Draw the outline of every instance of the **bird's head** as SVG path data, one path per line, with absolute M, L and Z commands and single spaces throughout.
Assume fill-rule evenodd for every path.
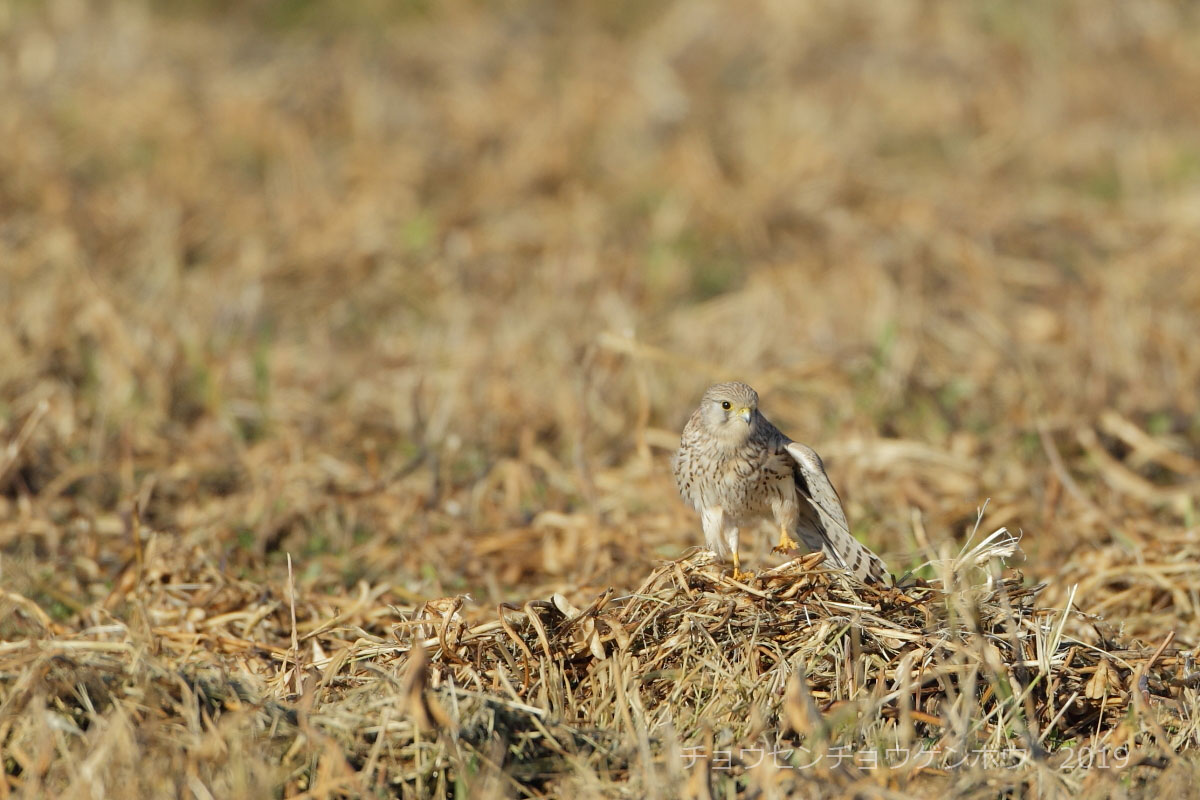
M 702 399 L 700 410 L 705 426 L 717 439 L 730 446 L 739 445 L 749 437 L 758 420 L 758 396 L 754 389 L 744 383 L 738 382 L 718 383 L 708 388 Z

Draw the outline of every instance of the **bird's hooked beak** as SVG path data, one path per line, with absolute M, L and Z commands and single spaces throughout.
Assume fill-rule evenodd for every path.
M 750 408 L 746 407 L 742 407 L 738 413 L 742 420 L 749 424 L 751 423 L 752 417 L 752 412 Z

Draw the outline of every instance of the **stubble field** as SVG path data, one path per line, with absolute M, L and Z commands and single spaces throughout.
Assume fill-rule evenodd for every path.
M 0 6 L 0 797 L 503 797 L 1182 796 L 1199 777 L 1200 593 L 1200 14 L 1187 2 L 470 3 L 44 2 Z M 743 534 L 744 585 L 704 555 L 699 520 L 678 498 L 668 459 L 705 385 L 734 377 L 754 384 L 778 427 L 821 452 L 857 535 L 888 561 L 897 585 L 865 588 L 810 558 L 772 556 L 770 531 Z

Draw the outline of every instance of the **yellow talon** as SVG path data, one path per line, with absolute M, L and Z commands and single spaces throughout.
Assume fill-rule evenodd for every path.
M 780 553 L 787 553 L 793 550 L 799 549 L 799 545 L 789 535 L 786 528 L 782 526 L 780 528 L 780 538 L 777 546 L 773 548 L 773 552 Z
M 731 577 L 736 581 L 745 583 L 753 579 L 754 575 L 752 572 L 744 572 L 740 570 L 740 558 L 738 552 L 732 553 L 733 567 L 733 572 Z

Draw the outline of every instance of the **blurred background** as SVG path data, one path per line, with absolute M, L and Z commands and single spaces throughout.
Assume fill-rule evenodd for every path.
M 966 541 L 986 501 L 981 531 L 1022 530 L 1026 575 L 1051 582 L 1049 601 L 1080 581 L 1076 604 L 1136 625 L 1167 609 L 1194 627 L 1193 596 L 1162 584 L 1196 569 L 1200 440 L 1200 267 L 1200 8 L 1188 2 L 593 2 L 98 2 L 51 0 L 0 3 L 0 438 L 0 539 L 5 579 L 63 618 L 105 594 L 134 554 L 132 531 L 155 531 L 156 547 L 249 579 L 278 580 L 289 552 L 306 591 L 343 592 L 363 580 L 411 600 L 470 591 L 479 606 L 561 590 L 585 601 L 606 585 L 632 591 L 654 564 L 702 543 L 698 518 L 679 501 L 668 464 L 679 432 L 707 383 L 736 377 L 755 385 L 770 419 L 823 454 L 856 531 L 899 573 Z M 770 562 L 767 534 L 742 537 L 749 566 Z

